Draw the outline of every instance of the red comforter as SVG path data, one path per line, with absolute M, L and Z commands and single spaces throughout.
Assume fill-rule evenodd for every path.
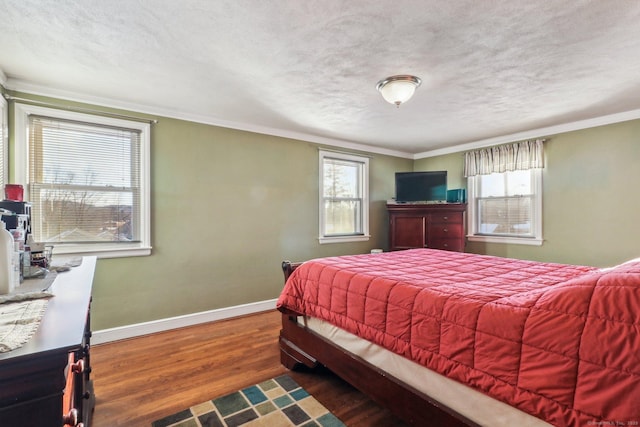
M 522 410 L 558 426 L 617 425 L 637 425 L 640 421 L 640 262 L 630 262 L 606 271 L 588 267 L 536 262 L 425 249 L 417 249 L 383 254 L 335 257 L 309 261 L 297 268 L 287 282 L 277 304 L 279 309 L 320 318 Z

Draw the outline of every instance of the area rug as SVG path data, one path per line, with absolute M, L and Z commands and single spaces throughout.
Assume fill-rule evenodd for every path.
M 346 427 L 343 423 L 299 385 L 289 375 L 283 375 L 235 392 L 197 405 L 152 423 L 152 427 L 234 427 L 238 426 L 249 427 L 263 426 L 274 427 L 296 426 L 305 427 Z

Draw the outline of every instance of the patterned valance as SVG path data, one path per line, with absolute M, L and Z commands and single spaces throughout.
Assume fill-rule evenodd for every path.
M 543 144 L 544 140 L 536 140 L 534 141 L 527 141 L 485 148 L 472 151 L 465 153 L 464 175 L 465 177 L 495 173 L 502 173 L 507 171 L 524 170 L 544 167 L 544 159 Z

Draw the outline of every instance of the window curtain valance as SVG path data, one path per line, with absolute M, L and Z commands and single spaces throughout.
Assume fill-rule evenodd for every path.
M 476 150 L 465 153 L 464 176 L 467 177 L 478 175 L 485 175 L 495 173 L 502 173 L 507 171 L 524 170 L 544 167 L 543 139 L 542 140 L 526 141 L 510 144 L 491 147 Z

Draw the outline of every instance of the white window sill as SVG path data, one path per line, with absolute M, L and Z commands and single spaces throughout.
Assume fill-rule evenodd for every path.
M 535 238 L 523 237 L 519 238 L 515 237 L 491 236 L 477 235 L 468 235 L 467 237 L 468 241 L 475 242 L 493 243 L 512 244 L 516 244 L 536 246 L 541 246 L 543 243 L 543 239 L 539 238 Z
M 110 258 L 118 258 L 140 256 L 147 256 L 151 255 L 151 246 L 134 245 L 122 247 L 117 247 L 101 245 L 61 245 L 59 246 L 54 246 L 53 253 L 53 257 L 59 256 L 63 257 L 74 256 L 95 256 L 99 259 Z
M 355 235 L 351 236 L 344 236 L 326 237 L 328 236 L 319 237 L 319 243 L 322 244 L 336 243 L 355 242 L 368 241 L 371 237 L 368 235 Z

